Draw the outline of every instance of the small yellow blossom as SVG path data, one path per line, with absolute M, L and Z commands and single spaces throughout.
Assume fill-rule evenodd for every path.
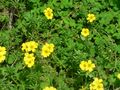
M 39 44 L 34 41 L 30 41 L 28 44 L 28 51 L 36 52 L 35 51 L 35 49 L 39 46 L 37 45 Z
M 93 61 L 89 60 L 87 61 L 81 61 L 80 65 L 78 66 L 82 69 L 81 70 L 85 71 L 92 72 L 95 67 L 95 64 L 91 62 Z
M 80 70 L 87 71 L 87 61 L 81 61 L 80 65 L 78 66 L 82 69 Z
M 40 54 L 44 57 L 47 57 L 51 54 L 49 50 L 47 49 L 49 48 L 42 48 L 42 53 Z
M 0 63 L 1 63 L 5 60 L 6 48 L 1 46 L 0 47 Z
M 34 62 L 35 58 L 33 53 L 29 54 L 30 53 L 25 53 L 24 62 L 27 67 L 31 68 L 34 64 Z
M 87 65 L 88 63 L 87 67 L 88 65 L 88 71 L 91 72 L 92 72 L 95 67 L 95 64 L 91 62 L 93 61 L 89 60 L 88 59 Z
M 82 36 L 87 37 L 90 33 L 89 34 L 89 29 L 87 28 L 83 28 L 81 34 Z
M 0 63 L 1 63 L 5 60 L 5 56 L 1 54 L 0 55 Z
M 44 10 L 44 14 L 47 18 L 48 19 L 52 19 L 53 17 L 53 10 L 50 8 L 48 8 Z
M 42 55 L 44 57 L 48 57 L 54 50 L 54 44 L 50 44 L 46 43 L 42 48 L 41 56 Z
M 51 54 L 54 50 L 54 44 L 49 44 L 47 43 L 43 46 L 47 48 L 48 48 L 48 49 Z
M 22 50 L 27 52 L 31 52 L 29 51 L 34 52 L 35 52 L 36 48 L 38 47 L 38 43 L 37 43 L 34 41 L 28 41 L 30 42 L 23 43 L 22 46 Z
M 28 52 L 28 42 L 24 43 L 22 45 L 22 51 L 24 51 Z
M 90 85 L 90 90 L 104 90 L 103 84 L 103 80 L 102 79 L 94 78 L 94 80 Z
M 57 90 L 57 89 L 51 86 L 50 87 L 46 87 L 42 90 Z
M 6 53 L 6 48 L 1 46 L 0 47 L 0 54 L 5 55 Z
M 118 75 L 117 73 L 117 78 L 120 79 L 120 72 Z
M 92 21 L 96 20 L 96 18 L 94 14 L 88 14 L 87 20 L 90 22 L 94 22 Z

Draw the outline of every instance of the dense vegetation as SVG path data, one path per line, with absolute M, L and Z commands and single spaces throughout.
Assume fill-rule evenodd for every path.
M 120 0 L 0 0 L 0 90 L 120 90 L 120 4 Z

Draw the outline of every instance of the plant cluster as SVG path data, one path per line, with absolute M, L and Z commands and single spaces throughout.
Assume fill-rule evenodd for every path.
M 0 90 L 119 90 L 120 86 L 120 9 L 119 5 L 118 0 L 26 0 L 2 0 L 0 3 L 0 65 Z

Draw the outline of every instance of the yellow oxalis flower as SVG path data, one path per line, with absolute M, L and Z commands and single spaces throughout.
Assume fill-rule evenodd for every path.
M 80 65 L 78 66 L 82 69 L 81 70 L 85 71 L 92 72 L 95 67 L 95 64 L 91 62 L 93 61 L 89 60 L 87 61 L 81 61 Z
M 48 57 L 54 50 L 54 44 L 50 44 L 46 43 L 42 48 L 41 56 L 42 55 L 44 57 Z
M 28 41 L 30 42 L 23 43 L 22 46 L 22 50 L 27 52 L 31 52 L 29 51 L 34 52 L 35 52 L 36 48 L 38 47 L 38 43 L 37 43 L 34 41 Z
M 51 86 L 50 87 L 46 87 L 42 90 L 57 90 L 57 89 Z
M 87 20 L 90 22 L 94 22 L 92 21 L 96 20 L 96 18 L 94 14 L 88 14 Z
M 1 46 L 0 47 L 0 63 L 1 63 L 5 60 L 6 48 Z
M 25 53 L 24 62 L 27 67 L 31 68 L 34 64 L 34 62 L 35 58 L 33 53 L 29 54 L 30 53 Z
M 22 51 L 24 51 L 24 49 L 27 53 L 28 51 L 28 42 L 24 43 L 22 45 Z
M 103 84 L 103 80 L 102 79 L 94 78 L 94 80 L 90 85 L 90 90 L 104 90 Z
M 0 54 L 5 55 L 6 53 L 6 48 L 1 46 L 0 47 Z
M 35 51 L 35 49 L 39 46 L 37 45 L 39 44 L 34 41 L 30 41 L 28 44 L 28 51 L 36 52 Z
M 46 48 L 42 48 L 42 53 L 40 54 L 44 57 L 47 57 L 51 54 L 49 50 L 47 49 L 49 48 L 44 47 Z
M 0 63 L 1 63 L 5 60 L 5 56 L 2 54 L 0 54 Z
M 47 18 L 48 19 L 52 19 L 53 17 L 53 10 L 50 8 L 48 8 L 44 10 L 44 14 Z
M 54 44 L 50 44 L 46 43 L 44 47 L 48 48 L 49 52 L 51 52 L 51 54 L 54 50 Z
M 95 67 L 95 64 L 91 62 L 93 61 L 89 60 L 88 59 L 87 65 L 88 63 L 87 67 L 88 65 L 87 70 L 90 72 L 92 72 Z
M 87 37 L 90 33 L 89 34 L 89 29 L 87 28 L 83 28 L 81 34 L 82 36 Z
M 87 71 L 87 66 L 88 68 L 87 64 L 87 61 L 81 61 L 80 65 L 78 66 L 82 69 L 80 70 Z

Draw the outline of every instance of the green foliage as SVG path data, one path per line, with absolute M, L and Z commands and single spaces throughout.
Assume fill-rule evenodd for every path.
M 119 87 L 120 81 L 115 77 L 120 71 L 120 28 L 120 14 L 119 0 L 2 0 L 0 3 L 0 25 L 1 29 L 0 32 L 0 46 L 6 46 L 7 50 L 6 60 L 0 64 L 0 90 L 43 90 L 44 87 L 49 86 L 53 86 L 57 88 L 57 90 L 78 90 L 84 86 L 88 90 L 89 90 L 89 85 L 94 77 L 99 77 L 103 79 L 104 86 L 105 90 L 117 90 L 120 86 Z M 31 41 L 31 40 L 35 41 L 39 43 L 39 47 L 35 53 L 36 60 L 35 61 L 35 65 L 31 68 L 26 68 L 23 62 L 24 54 L 21 49 L 22 42 Z M 87 60 L 90 59 L 94 62 L 96 66 L 94 71 L 90 73 L 86 73 L 82 71 L 79 67 L 80 62 L 83 60 Z M 55 46 L 55 51 L 48 57 L 44 59 L 41 55 L 41 48 L 45 42 L 53 43 Z M 44 14 L 44 10 L 48 7 L 52 8 L 54 16 L 52 20 L 48 20 Z M 86 19 L 89 13 L 95 14 L 97 20 L 90 24 Z M 89 28 L 91 34 L 86 38 L 82 37 L 81 34 L 82 28 Z M 12 29 L 9 28 L 9 23 L 12 23 Z M 10 13 L 12 13 L 12 21 L 10 21 Z

